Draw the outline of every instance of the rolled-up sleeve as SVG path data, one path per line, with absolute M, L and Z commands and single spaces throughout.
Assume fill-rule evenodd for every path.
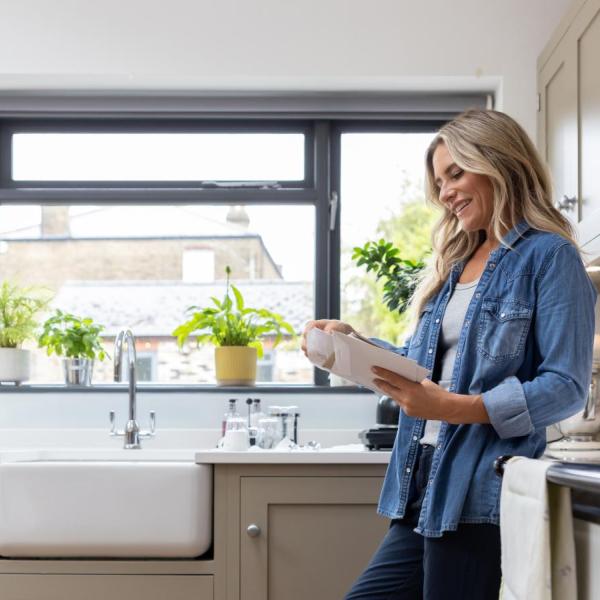
M 483 401 L 493 427 L 501 438 L 524 436 L 536 430 L 558 422 L 580 411 L 585 403 L 590 382 L 593 353 L 596 291 L 586 272 L 578 252 L 570 243 L 564 243 L 553 250 L 547 258 L 538 276 L 537 285 L 538 294 L 529 336 L 534 336 L 535 349 L 539 357 L 539 365 L 535 375 L 530 381 L 521 381 L 515 376 L 508 377 L 495 387 L 483 393 Z

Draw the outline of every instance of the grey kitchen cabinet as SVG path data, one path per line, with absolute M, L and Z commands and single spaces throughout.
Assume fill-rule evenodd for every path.
M 600 562 L 600 524 L 589 521 L 574 519 L 574 531 L 576 547 L 578 600 L 592 600 L 600 598 L 600 573 L 598 569 Z
M 163 559 L 134 560 L 130 559 L 6 559 L 0 560 L 0 600 L 106 600 L 210 600 L 214 599 L 215 563 L 212 559 L 183 560 Z
M 135 600 L 213 600 L 213 577 L 193 575 L 186 576 L 148 575 L 65 574 L 0 574 L 0 597 L 12 600 Z
M 595 255 L 600 255 L 600 132 L 600 69 L 597 64 L 600 54 L 600 0 L 578 0 L 566 16 L 540 56 L 538 62 L 538 89 L 540 100 L 540 109 L 538 115 L 538 145 L 552 172 L 556 197 L 564 213 L 577 227 L 581 244 Z
M 215 599 L 240 600 L 329 600 L 342 597 L 365 567 L 389 526 L 389 521 L 375 514 L 385 469 L 385 465 L 288 465 L 284 468 L 276 465 L 229 465 L 229 516 L 227 588 L 216 592 Z M 215 480 L 223 476 L 221 465 L 216 465 Z

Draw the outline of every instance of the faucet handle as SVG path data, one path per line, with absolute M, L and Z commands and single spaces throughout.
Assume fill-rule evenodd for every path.
M 120 432 L 116 429 L 115 410 L 110 410 L 109 413 L 110 429 L 109 434 L 111 437 L 120 436 L 124 435 L 124 432 Z
M 150 429 L 147 431 L 140 431 L 139 436 L 141 438 L 146 438 L 155 436 L 156 428 L 156 413 L 153 409 L 149 412 L 150 424 Z

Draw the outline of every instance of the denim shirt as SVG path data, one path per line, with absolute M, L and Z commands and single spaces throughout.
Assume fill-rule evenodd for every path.
M 460 523 L 499 523 L 500 479 L 493 471 L 494 460 L 501 455 L 541 456 L 546 444 L 545 428 L 583 409 L 591 379 L 596 291 L 585 270 L 577 249 L 567 240 L 558 235 L 532 229 L 522 221 L 506 235 L 501 245 L 490 254 L 466 314 L 459 338 L 449 391 L 461 394 L 482 394 L 490 424 L 442 424 L 431 467 L 430 476 L 416 532 L 428 537 L 440 537 L 443 531 L 455 531 Z M 397 435 L 381 493 L 378 513 L 391 518 L 403 518 L 426 420 L 408 416 L 401 411 Z M 439 293 L 424 307 L 414 333 L 403 348 L 388 347 L 413 359 L 433 373 L 443 315 L 449 298 L 464 267 L 464 262 L 454 266 Z

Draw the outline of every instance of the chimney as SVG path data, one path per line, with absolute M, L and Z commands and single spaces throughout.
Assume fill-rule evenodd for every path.
M 249 226 L 250 220 L 244 206 L 231 206 L 228 212 L 226 219 L 227 223 L 228 223 L 241 228 L 247 230 Z
M 41 229 L 41 234 L 43 238 L 58 237 L 70 237 L 69 207 L 65 206 L 42 206 Z

